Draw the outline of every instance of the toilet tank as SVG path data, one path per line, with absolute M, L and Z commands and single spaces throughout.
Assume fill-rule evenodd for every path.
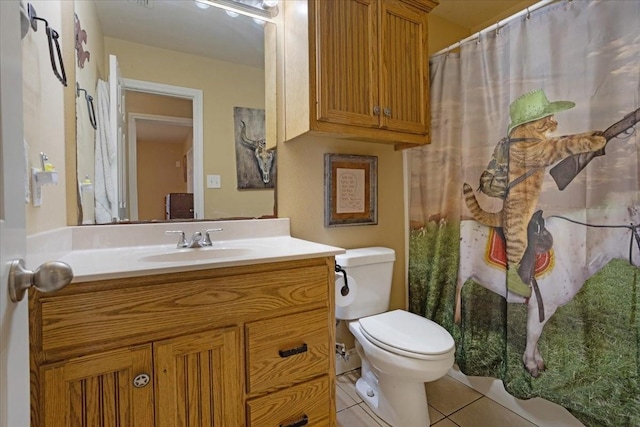
M 390 294 L 392 282 L 393 266 L 395 259 L 395 251 L 389 248 L 379 247 L 348 249 L 345 254 L 335 255 L 336 264 L 340 265 L 348 274 L 349 294 L 343 296 L 339 291 L 343 284 L 343 274 L 336 272 L 336 319 L 351 320 L 384 312 L 389 309 Z

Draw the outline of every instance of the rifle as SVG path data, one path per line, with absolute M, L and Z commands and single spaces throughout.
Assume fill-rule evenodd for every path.
M 605 147 L 593 152 L 575 154 L 562 160 L 550 170 L 550 173 L 556 183 L 559 190 L 563 190 L 586 166 L 594 157 L 605 155 Z M 636 123 L 640 121 L 640 107 L 633 112 L 626 115 L 619 121 L 615 123 L 605 130 L 603 134 L 607 141 L 624 133 L 633 127 Z

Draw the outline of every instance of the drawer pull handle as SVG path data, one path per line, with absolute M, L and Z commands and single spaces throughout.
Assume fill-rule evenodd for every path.
M 306 343 L 303 344 L 303 345 L 299 347 L 286 350 L 279 350 L 279 354 L 281 358 L 285 358 L 291 356 L 302 353 L 307 352 L 308 348 Z M 300 424 L 303 425 L 305 424 Z
M 299 421 L 293 422 L 294 423 L 283 425 L 285 424 L 280 424 L 280 426 L 278 427 L 300 427 L 304 426 L 308 424 L 308 416 L 305 414 Z

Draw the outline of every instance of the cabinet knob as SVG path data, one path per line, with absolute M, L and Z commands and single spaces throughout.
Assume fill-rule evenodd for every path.
M 377 116 L 380 115 L 380 107 L 378 106 L 374 106 L 373 110 L 373 114 Z
M 383 112 L 385 116 L 390 117 L 391 115 L 391 109 L 388 107 L 384 109 Z
M 145 373 L 137 375 L 133 380 L 132 383 L 134 387 L 138 388 L 142 388 L 149 384 L 150 380 L 150 376 Z

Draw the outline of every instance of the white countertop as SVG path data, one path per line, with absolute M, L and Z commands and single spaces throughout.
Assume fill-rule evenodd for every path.
M 345 253 L 345 249 L 299 239 L 290 236 L 288 219 L 229 221 L 199 223 L 142 224 L 114 225 L 87 227 L 68 227 L 62 230 L 28 237 L 27 268 L 33 269 L 45 261 L 57 260 L 70 264 L 74 275 L 73 282 L 81 282 L 226 267 L 285 261 L 330 256 Z M 191 249 L 180 249 L 176 248 L 177 236 L 165 236 L 165 230 L 184 230 L 188 240 L 194 231 L 203 231 L 209 228 L 223 228 L 222 232 L 210 234 L 214 244 L 210 247 Z

